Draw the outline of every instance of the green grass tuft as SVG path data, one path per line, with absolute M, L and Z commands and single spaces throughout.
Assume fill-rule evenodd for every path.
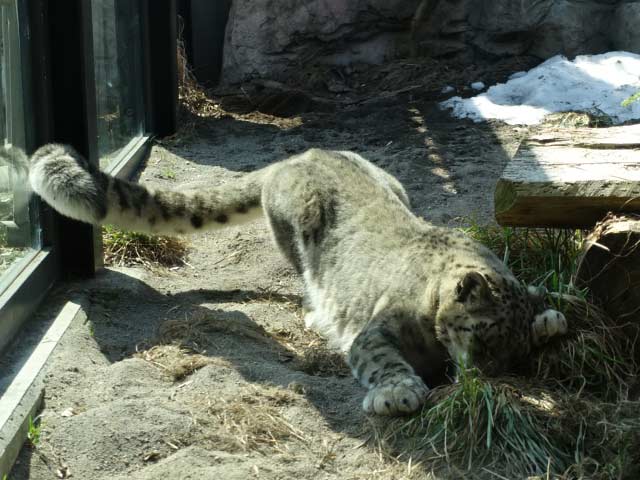
M 40 421 L 39 417 L 33 418 L 29 415 L 28 422 L 27 439 L 30 445 L 35 448 L 39 444 L 41 436 L 41 432 L 42 424 Z
M 640 100 L 640 92 L 636 92 L 636 93 L 632 95 L 628 98 L 623 101 L 621 105 L 625 107 L 627 107 L 629 106 L 636 101 Z
M 571 280 L 576 272 L 580 250 L 584 236 L 580 230 L 535 229 L 516 229 L 509 227 L 483 226 L 473 222 L 469 227 L 461 228 L 463 232 L 486 246 L 495 252 L 523 283 L 544 287 L 551 292 L 571 294 L 584 297 L 587 292 L 576 289 Z
M 381 452 L 392 458 L 410 458 L 430 467 L 435 473 L 461 478 L 589 478 L 603 480 L 640 477 L 640 401 L 629 393 L 640 372 L 635 351 L 635 335 L 629 335 L 629 325 L 620 325 L 594 304 L 587 290 L 576 288 L 573 281 L 578 265 L 583 235 L 580 231 L 540 229 L 516 229 L 472 224 L 463 229 L 467 234 L 492 249 L 523 282 L 547 288 L 547 303 L 563 312 L 568 319 L 569 333 L 565 336 L 554 340 L 531 355 L 527 364 L 510 376 L 487 378 L 474 368 L 461 370 L 457 383 L 434 389 L 422 411 L 415 416 L 384 422 L 373 421 L 373 431 Z
M 566 469 L 571 463 L 572 454 L 563 449 L 564 445 L 558 445 L 557 438 L 549 438 L 545 419 L 534 405 L 533 400 L 522 396 L 518 385 L 506 380 L 496 383 L 483 378 L 476 369 L 462 371 L 457 384 L 436 389 L 433 393 L 429 403 L 420 414 L 405 422 L 400 421 L 400 427 L 395 434 L 414 439 L 413 449 L 429 452 L 431 462 L 440 462 L 449 466 L 453 464 L 469 470 L 479 466 L 498 468 L 501 474 L 509 473 L 508 478 L 517 478 L 546 472 L 551 466 L 554 471 Z

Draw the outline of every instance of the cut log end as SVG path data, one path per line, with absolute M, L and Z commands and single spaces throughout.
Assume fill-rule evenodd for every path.
M 626 324 L 633 325 L 636 331 L 640 320 L 640 216 L 630 215 L 619 216 L 609 215 L 593 229 L 586 239 L 576 274 L 576 285 L 581 288 L 586 286 L 595 298 L 599 300 L 608 314 L 622 325 Z

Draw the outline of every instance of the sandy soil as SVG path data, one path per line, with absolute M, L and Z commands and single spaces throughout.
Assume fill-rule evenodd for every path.
M 59 286 L 48 304 L 70 297 L 83 304 L 87 319 L 74 323 L 55 352 L 47 377 L 41 439 L 36 448 L 25 446 L 10 480 L 63 478 L 92 479 L 294 479 L 429 478 L 429 465 L 403 457 L 395 461 L 382 454 L 372 439 L 376 420 L 365 417 L 360 407 L 364 391 L 349 374 L 340 357 L 325 348 L 322 339 L 304 329 L 300 311 L 301 282 L 272 244 L 265 223 L 261 219 L 248 226 L 192 236 L 186 265 L 167 270 L 122 267 L 105 269 L 92 281 Z M 140 180 L 156 186 L 216 185 L 310 147 L 353 149 L 400 178 L 411 196 L 416 213 L 435 223 L 455 226 L 468 217 L 491 223 L 494 184 L 526 130 L 494 124 L 476 124 L 452 120 L 430 101 L 398 97 L 322 113 L 312 112 L 284 120 L 260 114 L 232 115 L 198 120 L 198 127 L 172 141 L 155 146 Z

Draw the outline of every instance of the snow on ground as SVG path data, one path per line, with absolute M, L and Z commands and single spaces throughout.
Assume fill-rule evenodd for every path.
M 442 108 L 451 108 L 453 115 L 459 118 L 469 118 L 477 122 L 488 119 L 498 119 L 510 124 L 539 124 L 548 113 L 564 111 L 583 111 L 609 115 L 615 123 L 621 123 L 631 120 L 640 119 L 640 101 L 627 106 L 621 106 L 622 102 L 640 89 L 640 55 L 624 52 L 610 52 L 605 54 L 577 56 L 573 61 L 559 55 L 551 58 L 528 72 L 518 72 L 512 75 L 506 83 L 490 87 L 486 92 L 471 98 L 452 97 L 440 104 Z

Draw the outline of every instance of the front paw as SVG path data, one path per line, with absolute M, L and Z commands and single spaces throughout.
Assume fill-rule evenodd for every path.
M 565 317 L 562 313 L 552 309 L 549 309 L 535 316 L 534 321 L 531 326 L 534 344 L 539 345 L 547 341 L 553 337 L 563 335 L 567 333 L 568 329 L 567 321 Z
M 368 413 L 374 413 L 380 415 L 394 415 L 410 413 L 419 409 L 423 404 L 429 390 L 421 378 L 414 375 L 410 375 L 387 380 L 383 383 L 373 386 L 366 395 L 363 402 L 363 409 Z

